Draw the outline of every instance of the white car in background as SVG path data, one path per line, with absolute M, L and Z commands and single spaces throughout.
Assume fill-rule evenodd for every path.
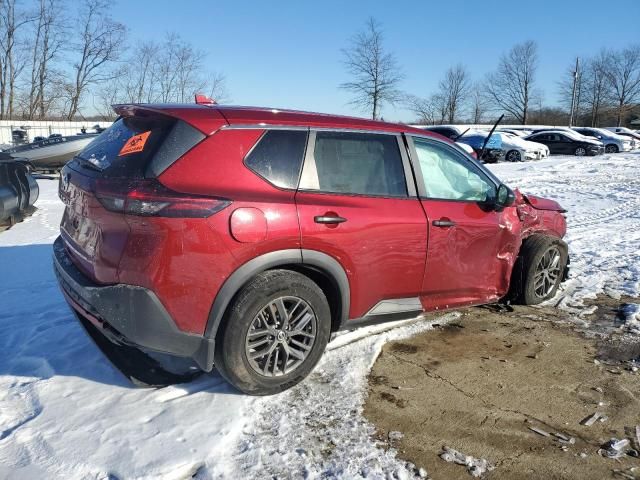
M 606 153 L 615 153 L 628 151 L 632 150 L 632 145 L 633 141 L 631 138 L 616 134 L 611 131 L 599 128 L 583 127 L 573 127 L 573 130 L 585 136 L 596 138 L 604 143 Z
M 626 137 L 632 139 L 632 149 L 640 148 L 640 135 L 632 130 L 624 127 L 605 127 L 604 129 Z
M 505 130 L 495 131 L 494 135 L 500 135 L 502 142 L 502 149 L 504 153 L 504 161 L 513 162 L 517 162 L 533 160 L 539 160 L 549 157 L 549 151 L 548 147 L 540 143 L 525 140 L 518 135 Z M 486 136 L 489 132 L 483 132 Z
M 512 134 L 518 137 L 524 137 L 529 135 L 534 131 L 532 130 L 523 129 L 507 128 L 499 128 L 495 131 L 499 132 L 503 132 Z

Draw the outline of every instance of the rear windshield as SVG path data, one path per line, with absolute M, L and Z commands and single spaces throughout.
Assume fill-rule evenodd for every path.
M 205 137 L 201 132 L 182 121 L 160 116 L 154 117 L 139 117 L 135 116 L 118 119 L 75 157 L 74 161 L 87 169 L 98 171 L 105 177 L 156 177 Z

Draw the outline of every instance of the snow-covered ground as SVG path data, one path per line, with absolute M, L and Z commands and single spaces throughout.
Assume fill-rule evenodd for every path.
M 40 180 L 41 194 L 35 215 L 0 236 L 0 478 L 169 478 L 308 478 L 331 477 L 404 478 L 416 475 L 412 467 L 375 443 L 372 428 L 361 415 L 368 371 L 387 340 L 406 336 L 431 328 L 431 323 L 423 320 L 372 328 L 337 336 L 313 374 L 299 386 L 274 397 L 252 398 L 237 394 L 216 375 L 203 376 L 188 384 L 153 390 L 135 388 L 114 369 L 87 337 L 70 312 L 58 290 L 51 267 L 51 244 L 57 235 L 62 206 L 56 197 L 56 181 Z M 491 166 L 505 182 L 524 191 L 556 198 L 568 209 L 569 241 L 572 260 L 572 278 L 553 302 L 576 312 L 583 299 L 599 293 L 638 295 L 640 288 L 640 154 L 620 154 L 588 158 L 556 157 L 540 162 Z M 457 317 L 454 312 L 437 319 L 440 324 Z

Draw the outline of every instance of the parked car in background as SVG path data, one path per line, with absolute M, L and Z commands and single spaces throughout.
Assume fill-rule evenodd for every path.
M 546 131 L 536 132 L 524 138 L 527 140 L 544 144 L 549 148 L 551 154 L 560 154 L 581 156 L 592 155 L 597 155 L 604 152 L 604 147 L 602 142 L 590 139 L 574 132 L 562 130 L 550 131 Z
M 471 156 L 476 159 L 478 158 L 476 153 L 474 149 L 465 143 L 457 141 L 458 137 L 465 132 L 460 130 L 458 127 L 450 126 L 419 126 L 419 125 L 414 128 L 418 128 L 436 133 L 445 137 L 453 141 L 462 149 Z
M 605 127 L 604 129 L 629 138 L 633 140 L 632 148 L 635 149 L 640 148 L 640 134 L 637 133 L 627 128 L 623 127 Z
M 632 141 L 630 138 L 620 135 L 618 135 L 608 130 L 588 127 L 574 127 L 573 130 L 585 136 L 595 138 L 604 143 L 605 151 L 607 153 L 615 153 L 628 151 L 632 150 Z
M 499 128 L 495 131 L 500 132 L 505 132 L 520 137 L 525 137 L 529 135 L 534 132 L 531 130 L 524 130 L 509 128 Z
M 417 128 L 419 128 L 436 133 L 450 139 L 455 141 L 458 136 L 463 132 L 458 127 L 446 125 L 438 125 L 436 126 L 421 126 Z
M 524 138 L 508 132 L 501 131 L 493 134 L 495 135 L 500 135 L 502 139 L 502 149 L 504 153 L 504 160 L 511 162 L 516 162 L 532 160 L 540 160 L 548 157 L 550 153 L 548 148 L 546 145 L 539 143 L 525 140 Z
M 488 135 L 488 132 L 473 131 L 465 133 L 464 135 L 458 138 L 458 143 L 463 143 L 471 147 L 475 151 L 477 158 L 485 163 L 496 163 L 504 158 L 504 152 L 502 148 L 502 140 L 500 136 L 494 134 L 491 139 L 487 142 L 483 152 L 483 146 Z
M 205 372 L 214 368 L 239 390 L 251 394 L 273 394 L 292 387 L 307 376 L 319 360 L 333 332 L 387 321 L 414 318 L 424 312 L 497 302 L 506 296 L 526 305 L 551 299 L 566 276 L 568 259 L 564 210 L 555 201 L 514 191 L 446 139 L 408 126 L 346 117 L 281 110 L 203 105 L 115 105 L 118 120 L 62 169 L 58 193 L 65 206 L 59 236 L 53 246 L 55 272 L 64 295 L 84 328 L 124 353 L 138 347 L 193 359 Z

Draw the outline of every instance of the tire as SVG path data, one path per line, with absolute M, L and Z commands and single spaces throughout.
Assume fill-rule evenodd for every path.
M 605 153 L 618 153 L 619 151 L 618 146 L 613 144 L 608 144 L 610 145 L 606 145 L 605 149 Z
M 292 387 L 304 379 L 313 369 L 323 354 L 331 333 L 331 313 L 326 297 L 318 285 L 302 274 L 287 270 L 271 270 L 257 275 L 241 289 L 228 309 L 216 338 L 214 365 L 223 377 L 241 392 L 253 395 L 268 395 L 278 393 Z M 298 335 L 291 335 L 296 329 L 285 329 L 283 319 L 290 314 L 293 327 L 305 322 Z
M 583 147 L 577 147 L 575 151 L 575 156 L 585 156 L 587 153 L 585 148 Z
M 508 151 L 505 157 L 506 161 L 513 162 L 518 162 L 522 161 L 521 153 L 517 150 L 511 150 L 509 151 Z
M 536 234 L 524 239 L 512 276 L 512 281 L 510 297 L 514 299 L 514 303 L 525 305 L 533 305 L 538 304 L 551 298 L 555 295 L 563 277 L 568 258 L 568 249 L 566 243 L 559 238 Z M 540 275 L 546 264 L 552 263 L 557 253 L 557 261 L 553 270 L 547 269 L 548 276 Z M 539 279 L 544 276 L 541 286 Z

